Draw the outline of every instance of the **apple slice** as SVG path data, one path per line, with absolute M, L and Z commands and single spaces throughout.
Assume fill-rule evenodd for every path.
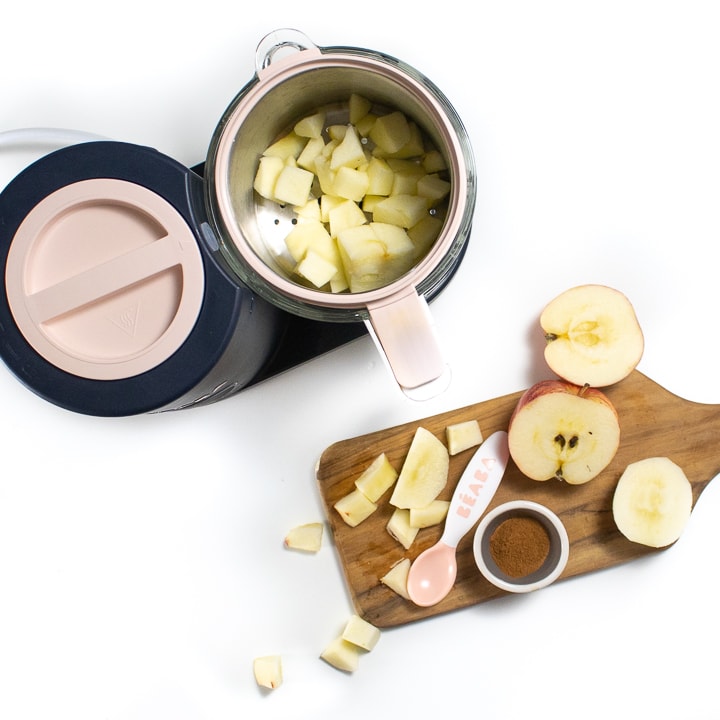
M 617 413 L 611 401 L 599 389 L 579 386 L 562 380 L 545 380 L 535 384 L 521 396 L 510 419 L 508 433 L 509 451 L 518 468 L 529 478 L 540 481 L 557 478 L 572 484 L 582 484 L 596 477 L 613 459 L 619 446 L 620 430 Z
M 603 285 L 589 284 L 569 289 L 552 300 L 544 309 L 540 317 L 540 323 L 546 338 L 545 358 L 549 367 L 562 378 L 578 385 L 587 384 L 594 387 L 604 387 L 614 384 L 629 375 L 639 362 L 644 351 L 644 337 L 633 307 L 625 295 L 614 289 Z
M 692 487 L 682 468 L 666 457 L 652 457 L 629 464 L 617 484 L 613 499 L 613 517 L 620 532 L 631 541 L 655 548 L 668 546 L 678 539 L 690 517 L 692 508 Z
M 416 431 L 389 502 L 395 507 L 405 509 L 425 507 L 434 501 L 447 483 L 449 467 L 449 454 L 444 444 L 428 430 L 420 426 Z
M 355 527 L 369 517 L 378 508 L 377 504 L 366 497 L 360 490 L 356 488 L 338 500 L 333 506 L 348 526 Z
M 325 123 L 325 111 L 319 111 L 300 120 L 294 127 L 294 132 L 297 136 L 316 139 L 320 137 Z
M 419 527 L 412 527 L 410 524 L 410 510 L 406 509 L 396 508 L 387 523 L 386 528 L 389 534 L 402 545 L 405 549 L 409 549 L 416 537 L 419 531 Z
M 446 519 L 449 509 L 450 502 L 436 499 L 427 506 L 423 508 L 411 508 L 409 511 L 409 524 L 411 528 L 416 528 L 420 529 L 433 526 L 442 522 Z
M 370 501 L 376 503 L 380 498 L 395 482 L 398 476 L 397 472 L 390 462 L 385 453 L 381 453 L 372 462 L 361 474 L 355 481 L 356 488 Z
M 286 548 L 312 553 L 318 552 L 322 546 L 323 527 L 322 523 L 314 522 L 297 526 L 290 529 L 287 533 L 284 540 L 284 544 Z
M 403 558 L 392 566 L 380 579 L 381 583 L 402 597 L 409 600 L 409 595 L 407 589 L 407 579 L 411 563 L 410 558 Z

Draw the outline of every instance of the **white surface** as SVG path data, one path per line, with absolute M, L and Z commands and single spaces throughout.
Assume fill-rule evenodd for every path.
M 154 147 L 190 165 L 203 160 L 214 126 L 231 98 L 252 75 L 255 45 L 278 26 L 298 27 L 320 45 L 347 44 L 382 50 L 415 65 L 444 90 L 468 127 L 477 158 L 479 193 L 471 246 L 457 276 L 432 307 L 455 372 L 451 389 L 437 400 L 415 405 L 396 391 L 369 340 L 363 340 L 210 408 L 111 421 L 74 415 L 41 401 L 0 368 L 0 717 L 15 720 L 46 718 L 137 720 L 420 717 L 472 708 L 484 718 L 717 718 L 720 708 L 712 650 L 720 641 L 714 569 L 720 544 L 720 486 L 708 486 L 677 546 L 650 559 L 386 632 L 352 677 L 339 673 L 317 657 L 352 612 L 331 543 L 315 557 L 283 551 L 281 538 L 291 525 L 323 518 L 312 469 L 324 447 L 338 440 L 521 389 L 545 375 L 534 322 L 543 303 L 571 285 L 604 282 L 624 291 L 635 304 L 648 340 L 641 370 L 673 391 L 692 400 L 720 403 L 717 265 L 720 253 L 720 106 L 717 102 L 720 22 L 712 2 L 477 2 L 471 18 L 464 3 L 366 3 L 353 10 L 332 4 L 260 3 L 250 13 L 242 3 L 122 3 L 107 13 L 94 3 L 18 3 L 4 16 L 0 60 L 0 130 L 44 125 L 78 129 Z M 269 696 L 252 679 L 252 657 L 272 652 L 283 655 L 286 682 Z M 0 182 L 8 182 L 32 157 L 15 151 L 0 153 Z

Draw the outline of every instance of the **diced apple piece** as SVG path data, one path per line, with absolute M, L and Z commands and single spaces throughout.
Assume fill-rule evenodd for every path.
M 409 558 L 404 558 L 392 566 L 384 576 L 380 578 L 380 582 L 393 591 L 402 597 L 408 600 L 410 599 L 407 589 L 407 578 L 410 570 L 411 562 Z
M 376 205 L 373 214 L 373 219 L 378 222 L 384 222 L 397 225 L 404 228 L 412 227 L 422 220 L 427 214 L 427 200 L 418 196 L 407 194 L 401 195 L 392 195 Z
M 258 657 L 253 660 L 253 671 L 256 683 L 261 687 L 271 689 L 275 689 L 281 685 L 283 680 L 281 656 L 277 655 L 267 655 L 269 656 Z
M 322 156 L 325 145 L 324 141 L 321 137 L 309 139 L 303 150 L 297 158 L 296 162 L 298 166 L 315 173 L 315 163 L 318 156 Z
M 330 282 L 331 292 L 336 293 L 345 291 L 349 288 L 349 284 L 345 275 L 344 270 L 340 268 L 337 274 L 332 278 Z
M 483 436 L 477 419 L 448 425 L 446 429 L 446 434 L 449 453 L 452 456 L 457 454 L 469 448 L 480 445 L 483 441 Z
M 322 151 L 323 157 L 329 162 L 335 149 L 339 143 L 339 140 L 331 138 L 325 145 Z
M 405 549 L 409 549 L 416 538 L 419 528 L 410 526 L 410 509 L 396 508 L 387 523 L 386 528 L 390 535 L 400 543 Z
M 406 159 L 390 157 L 385 159 L 389 167 L 397 174 L 413 175 L 418 179 L 427 174 L 422 165 L 417 159 Z
M 309 220 L 320 222 L 321 220 L 319 202 L 317 198 L 311 198 L 303 205 L 294 207 L 294 210 L 299 219 L 311 221 Z
M 324 127 L 326 115 L 323 110 L 301 119 L 294 127 L 295 134 L 301 137 L 318 139 L 321 135 Z
M 383 151 L 387 153 L 394 153 L 401 149 L 411 138 L 411 131 L 406 117 L 401 111 L 397 111 L 378 117 L 369 133 L 369 138 Z
M 368 499 L 361 491 L 356 488 L 336 502 L 334 506 L 335 509 L 349 526 L 355 527 L 369 517 L 378 508 L 377 504 Z
M 321 220 L 324 223 L 330 223 L 330 214 L 332 210 L 348 201 L 346 198 L 342 198 L 334 195 L 325 193 L 320 198 Z
M 416 248 L 406 231 L 402 228 L 394 225 L 378 222 L 369 223 L 376 236 L 385 247 L 385 266 L 383 274 L 387 283 L 396 279 L 409 270 L 416 260 Z
M 367 217 L 361 208 L 353 201 L 348 199 L 340 202 L 330 209 L 327 214 L 331 237 L 337 237 L 342 231 L 352 227 L 356 227 L 367 223 Z
M 444 521 L 448 513 L 450 502 L 436 499 L 427 506 L 422 508 L 411 508 L 409 511 L 409 521 L 410 527 L 420 529 L 436 525 Z
M 420 426 L 415 433 L 390 500 L 391 504 L 398 508 L 414 508 L 425 507 L 435 500 L 447 483 L 449 467 L 449 455 L 446 446 L 428 430 Z
M 293 205 L 302 205 L 306 203 L 309 197 L 313 179 L 313 173 L 302 168 L 286 165 L 281 171 L 277 179 L 274 190 L 274 197 L 278 202 Z
M 362 651 L 360 647 L 339 636 L 331 641 L 325 648 L 319 657 L 324 660 L 337 669 L 351 673 L 358 669 L 359 661 L 359 656 Z
M 401 148 L 394 152 L 386 154 L 387 157 L 400 158 L 412 158 L 421 156 L 424 152 L 424 145 L 419 127 L 413 121 L 408 121 L 408 125 L 410 132 L 408 140 Z
M 449 194 L 451 186 L 449 182 L 442 179 L 436 174 L 429 174 L 419 179 L 416 186 L 417 195 L 426 198 L 430 201 L 431 206 L 436 204 L 445 198 Z
M 268 156 L 279 157 L 283 159 L 290 157 L 297 158 L 304 148 L 308 138 L 300 137 L 295 132 L 290 132 L 269 146 L 263 153 L 264 156 Z
M 336 143 L 336 146 L 340 144 L 345 136 L 349 125 L 343 124 L 335 124 L 327 126 L 326 131 L 330 139 Z
M 404 228 L 387 223 L 373 221 L 370 225 L 376 236 L 386 247 L 389 259 L 393 259 L 397 256 L 405 256 L 414 254 L 414 245 L 407 232 Z
M 285 167 L 285 164 L 282 158 L 269 156 L 270 157 L 261 157 L 254 181 L 254 189 L 258 194 L 267 199 L 271 200 L 275 199 L 274 192 L 278 177 Z
M 418 256 L 424 255 L 438 238 L 443 225 L 443 219 L 435 215 L 431 215 L 427 214 L 417 223 L 408 229 L 408 234 L 418 249 Z
M 369 288 L 374 283 L 382 282 L 381 277 L 385 256 L 385 246 L 378 239 L 370 225 L 363 225 L 343 230 L 337 237 L 338 245 L 346 276 L 352 292 L 359 292 Z
M 365 153 L 356 130 L 354 126 L 350 123 L 347 127 L 342 139 L 333 152 L 331 157 L 330 166 L 332 170 L 336 170 L 342 167 L 357 168 L 361 163 L 365 162 Z
M 419 178 L 417 173 L 411 172 L 396 171 L 394 174 L 392 189 L 390 195 L 417 195 L 418 182 Z
M 422 162 L 424 169 L 428 174 L 440 172 L 447 169 L 447 165 L 442 154 L 439 150 L 433 149 L 435 150 L 430 150 L 423 155 Z
M 335 195 L 358 202 L 361 202 L 368 189 L 369 181 L 367 173 L 359 170 L 344 166 L 340 166 L 335 173 L 333 184 L 333 191 Z
M 377 119 L 377 115 L 371 112 L 368 113 L 356 123 L 356 128 L 360 136 L 366 138 L 368 137 Z
M 338 266 L 329 261 L 313 250 L 309 249 L 305 256 L 298 264 L 296 270 L 297 273 L 311 282 L 316 287 L 320 288 L 327 284 L 337 273 L 339 269 Z
M 355 486 L 370 500 L 376 503 L 385 492 L 390 489 L 398 477 L 398 473 L 392 465 L 385 453 L 380 453 L 355 481 Z
M 335 172 L 330 169 L 329 160 L 323 155 L 315 157 L 315 173 L 319 182 L 320 187 L 323 193 L 334 196 L 337 195 L 334 190 Z
M 368 652 L 373 650 L 380 638 L 380 630 L 376 627 L 356 614 L 353 614 L 349 619 L 342 633 L 341 637 L 346 641 Z
M 394 173 L 392 169 L 385 160 L 381 158 L 373 157 L 368 164 L 367 170 L 368 180 L 368 186 L 367 193 L 373 195 L 386 196 L 390 195 L 393 189 L 394 177 Z
M 362 211 L 371 215 L 373 214 L 375 206 L 382 200 L 387 196 L 381 195 L 366 194 L 362 202 Z
M 317 553 L 320 549 L 322 544 L 323 530 L 323 524 L 319 522 L 313 522 L 293 527 L 287 533 L 284 540 L 285 547 L 289 549 L 298 550 L 313 553 Z
M 333 244 L 330 235 L 323 224 L 317 220 L 306 220 L 308 221 L 299 222 L 293 227 L 285 238 L 286 245 L 290 254 L 296 262 L 300 262 L 305 256 L 309 247 L 313 246 L 318 247 L 325 243 Z
M 356 93 L 351 93 L 349 100 L 349 120 L 354 126 L 368 114 L 372 106 L 371 102 L 366 98 Z

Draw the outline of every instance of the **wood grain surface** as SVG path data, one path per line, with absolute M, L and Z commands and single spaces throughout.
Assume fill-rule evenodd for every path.
M 628 378 L 604 391 L 617 408 L 621 427 L 621 446 L 608 468 L 587 484 L 574 486 L 558 481 L 537 482 L 524 477 L 510 459 L 507 471 L 489 508 L 514 499 L 527 499 L 542 503 L 555 512 L 565 524 L 570 540 L 570 557 L 560 580 L 627 562 L 656 550 L 627 541 L 616 528 L 612 515 L 612 498 L 617 481 L 627 464 L 651 456 L 667 456 L 683 468 L 693 486 L 693 506 L 710 480 L 720 471 L 720 452 L 718 442 L 720 427 L 720 406 L 689 402 L 671 393 L 636 370 Z M 378 510 L 359 526 L 351 529 L 333 508 L 335 502 L 354 488 L 354 481 L 378 454 L 384 451 L 399 472 L 417 426 L 423 426 L 445 442 L 445 428 L 454 422 L 477 419 L 485 438 L 497 430 L 505 430 L 521 391 L 427 418 L 334 443 L 324 451 L 318 463 L 316 477 L 351 598 L 358 614 L 378 627 L 392 627 L 487 601 L 505 594 L 483 578 L 475 566 L 472 551 L 473 532 L 468 533 L 458 545 L 458 574 L 455 586 L 446 598 L 433 607 L 420 608 L 381 584 L 380 579 L 393 564 L 405 557 L 412 559 L 439 539 L 443 526 L 422 529 L 410 549 L 406 550 L 384 529 L 393 509 L 388 502 L 390 491 L 380 499 Z M 470 449 L 451 458 L 448 484 L 440 497 L 448 500 L 474 449 Z

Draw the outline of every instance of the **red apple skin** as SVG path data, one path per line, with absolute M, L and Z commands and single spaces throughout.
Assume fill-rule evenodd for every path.
M 607 396 L 599 389 L 587 386 L 580 386 L 565 380 L 559 379 L 548 379 L 536 383 L 525 391 L 518 401 L 510 419 L 509 426 L 511 426 L 513 421 L 519 410 L 537 398 L 549 393 L 562 392 L 585 397 L 585 398 L 606 404 L 613 412 L 617 418 L 617 412 L 613 404 Z

